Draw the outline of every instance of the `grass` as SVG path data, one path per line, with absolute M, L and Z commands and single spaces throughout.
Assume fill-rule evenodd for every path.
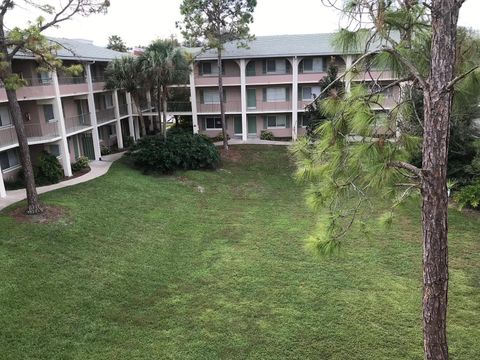
M 291 179 L 293 168 L 284 147 L 235 147 L 235 161 L 226 161 L 222 169 L 215 172 L 185 172 L 172 177 L 145 176 L 122 163 L 116 163 L 107 175 L 94 181 L 44 195 L 42 201 L 67 208 L 70 215 L 65 220 L 50 224 L 17 223 L 7 215 L 0 215 L 0 358 L 5 359 L 349 359 L 422 359 L 421 309 L 421 252 L 419 210 L 415 203 L 403 209 L 392 229 L 385 233 L 373 220 L 368 224 L 372 236 L 366 238 L 356 229 L 350 234 L 339 255 L 320 259 L 305 251 L 305 240 L 314 231 L 315 216 L 305 207 L 302 188 Z M 449 339 L 452 359 L 480 359 L 480 222 L 477 217 L 452 211 L 450 229 L 450 255 L 451 271 L 449 315 Z

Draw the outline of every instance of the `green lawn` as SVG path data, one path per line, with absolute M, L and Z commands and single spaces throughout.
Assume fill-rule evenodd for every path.
M 291 179 L 293 168 L 284 147 L 239 147 L 235 161 L 228 161 L 216 172 L 189 172 L 170 177 L 145 176 L 121 163 L 116 163 L 107 176 L 88 183 L 42 196 L 44 203 L 60 205 L 69 209 L 69 218 L 53 224 L 20 224 L 3 214 L 0 218 L 0 359 L 339 359 L 422 359 L 421 309 L 421 252 L 419 210 L 414 204 L 401 210 L 401 215 L 390 232 L 382 231 L 373 219 L 369 225 L 373 236 L 366 238 L 358 231 L 350 234 L 340 254 L 329 258 L 317 258 L 305 251 L 305 240 L 314 230 L 314 216 L 305 206 L 302 188 Z M 452 212 L 450 230 L 451 281 L 450 286 L 449 337 L 452 359 L 480 359 L 480 217 Z

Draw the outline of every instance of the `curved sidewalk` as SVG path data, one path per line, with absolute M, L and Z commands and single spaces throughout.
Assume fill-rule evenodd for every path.
M 101 161 L 94 161 L 90 162 L 91 171 L 84 175 L 73 179 L 63 181 L 59 183 L 47 186 L 37 187 L 37 190 L 39 194 L 45 193 L 54 190 L 71 186 L 89 181 L 104 175 L 106 174 L 113 163 L 124 155 L 124 152 L 115 154 L 103 156 Z M 26 199 L 26 190 L 24 189 L 7 191 L 7 198 L 0 198 L 0 210 L 1 210 L 15 203 Z

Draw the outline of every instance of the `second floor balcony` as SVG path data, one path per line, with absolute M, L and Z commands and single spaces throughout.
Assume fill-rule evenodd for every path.
M 109 109 L 98 110 L 96 111 L 97 123 L 100 124 L 105 123 L 110 121 L 115 120 L 115 112 L 114 108 L 107 108 Z
M 90 113 L 86 113 L 71 117 L 69 117 L 65 118 L 65 126 L 67 134 L 71 134 L 88 128 L 91 127 L 91 118 Z
M 24 124 L 26 133 L 28 140 L 29 144 L 32 144 L 50 141 L 59 137 L 59 131 L 57 122 L 48 122 L 46 123 L 40 123 Z M 10 147 L 18 144 L 18 140 L 17 136 L 16 131 L 13 125 L 8 126 L 0 127 L 0 148 Z
M 55 95 L 52 78 L 50 77 L 35 77 L 31 78 L 23 78 L 24 82 L 24 86 L 17 90 L 17 98 L 20 100 L 32 100 L 41 98 L 45 98 L 54 97 Z M 0 86 L 0 102 L 6 102 L 7 98 L 5 89 L 2 83 Z

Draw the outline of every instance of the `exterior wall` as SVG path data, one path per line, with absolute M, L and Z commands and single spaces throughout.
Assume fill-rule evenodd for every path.
M 265 112 L 272 111 L 292 111 L 292 86 L 289 84 L 285 85 L 271 86 L 247 86 L 247 92 L 249 88 L 250 89 L 256 89 L 256 109 L 249 108 L 247 103 L 247 113 Z M 269 102 L 263 100 L 263 89 L 271 87 L 288 87 L 290 95 L 290 100 L 285 101 L 281 101 Z
M 225 109 L 226 112 L 241 112 L 241 91 L 240 87 L 227 87 L 224 88 L 226 96 Z M 220 104 L 201 104 L 201 92 L 205 88 L 197 88 L 197 113 L 220 113 Z
M 202 116 L 204 115 L 200 116 L 198 120 L 200 129 L 199 133 L 205 135 L 209 137 L 215 137 L 221 135 L 223 129 L 207 130 L 205 129 L 204 122 L 206 117 L 211 117 L 209 116 Z M 230 138 L 239 137 L 239 135 L 235 135 L 234 126 L 234 120 L 235 116 L 239 117 L 239 115 L 226 115 L 226 131 Z M 214 115 L 210 115 L 213 117 L 220 117 L 219 113 Z
M 238 65 L 235 61 L 231 60 L 224 60 L 224 68 L 223 83 L 225 86 L 240 85 L 240 70 Z M 194 67 L 195 83 L 198 86 L 218 86 L 218 74 L 204 75 L 200 75 L 200 66 L 197 62 Z M 212 63 L 216 63 L 214 60 Z

